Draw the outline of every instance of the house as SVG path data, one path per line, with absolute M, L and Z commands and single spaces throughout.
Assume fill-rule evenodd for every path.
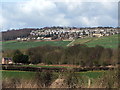
M 104 36 L 100 33 L 93 33 L 93 36 L 96 37 L 101 37 Z
M 18 37 L 16 40 L 19 41 L 22 39 Z
M 8 57 L 4 57 L 6 58 L 2 58 L 2 64 L 12 64 L 13 63 L 12 58 Z
M 44 40 L 52 40 L 52 37 L 45 37 Z
M 37 40 L 40 40 L 41 38 L 42 37 L 37 37 Z

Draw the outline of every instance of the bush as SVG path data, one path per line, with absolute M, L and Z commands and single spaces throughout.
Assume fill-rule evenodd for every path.
M 75 73 L 76 72 L 69 70 L 71 71 L 67 72 L 67 74 L 65 76 L 65 82 L 68 86 L 68 88 L 77 88 L 78 84 L 78 78 Z
M 48 87 L 51 85 L 53 78 L 53 76 L 52 72 L 47 71 L 43 72 L 38 72 L 40 71 L 36 72 L 35 81 L 36 81 L 38 86 L 41 87 L 45 87 L 43 88 Z
M 28 63 L 29 58 L 28 55 L 26 55 L 22 54 L 19 50 L 16 50 L 13 57 L 13 61 L 16 63 L 24 63 L 24 64 Z
M 95 85 L 99 87 L 102 88 L 100 87 L 105 88 L 120 88 L 119 84 L 119 80 L 118 82 L 119 78 L 118 74 L 119 75 L 118 71 L 114 70 L 112 71 L 108 71 L 108 72 L 103 74 L 102 76 L 95 80 L 94 86 Z M 98 85 L 96 85 L 96 84 L 97 84 Z
M 2 88 L 17 88 L 21 83 L 21 79 L 17 78 L 8 78 L 10 79 L 7 78 L 3 80 L 2 83 Z

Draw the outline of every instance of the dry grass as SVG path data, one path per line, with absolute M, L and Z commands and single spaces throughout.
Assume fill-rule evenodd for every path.
M 110 71 L 106 74 L 103 75 L 98 78 L 91 78 L 84 76 L 79 76 L 79 77 L 75 75 L 75 72 L 69 72 L 68 70 L 67 74 L 62 73 L 58 75 L 60 76 L 59 77 L 54 79 L 52 78 L 53 74 L 49 72 L 44 72 L 44 74 L 38 73 L 37 74 L 35 79 L 33 80 L 26 80 L 13 78 L 9 79 L 11 78 L 6 78 L 3 80 L 2 87 L 5 88 L 119 88 L 119 86 L 120 86 L 118 82 L 119 78 L 118 78 L 119 73 L 116 71 Z
M 7 78 L 3 80 L 2 84 L 2 88 L 42 88 L 38 86 L 35 82 L 27 80 L 17 79 L 13 79 L 15 78 L 9 79 Z

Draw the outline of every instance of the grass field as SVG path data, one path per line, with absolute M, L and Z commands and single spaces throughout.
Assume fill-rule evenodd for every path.
M 70 42 L 72 41 L 36 41 L 22 42 L 12 41 L 8 41 L 0 42 L 0 45 L 2 45 L 2 49 L 4 50 L 17 49 L 26 49 L 30 48 L 35 47 L 46 45 L 59 46 L 61 46 L 66 47 L 69 43 L 69 46 L 77 44 L 85 44 L 89 46 L 89 47 L 93 47 L 97 45 L 100 45 L 106 48 L 117 48 L 119 42 L 118 39 L 118 35 L 114 35 L 110 36 L 106 36 L 98 38 L 94 37 L 91 37 L 82 39 L 78 39 L 76 40 L 71 43 Z
M 36 41 L 24 42 L 10 41 L 4 41 L 6 42 L 2 42 L 2 48 L 3 50 L 16 49 L 26 49 L 30 48 L 35 47 L 46 45 L 59 46 L 67 47 L 65 46 L 71 42 L 72 41 Z
M 35 74 L 34 72 L 30 72 L 22 71 L 9 71 L 5 70 L 7 71 L 1 71 L 2 73 L 2 77 L 3 79 L 7 77 L 10 78 L 17 78 L 30 79 L 34 78 Z
M 106 48 L 117 48 L 119 43 L 118 39 L 118 35 L 114 35 L 110 36 L 106 36 L 98 38 L 94 37 L 90 38 L 79 39 L 75 40 L 72 44 L 71 42 L 71 45 L 80 44 L 85 44 L 89 46 L 89 47 L 93 47 L 97 45 L 100 45 Z
M 90 78 L 99 78 L 97 77 L 104 75 L 102 74 L 108 71 L 88 71 L 86 72 L 78 72 L 77 71 L 78 75 L 82 75 L 87 76 Z
M 21 71 L 10 71 L 4 70 L 2 71 L 0 71 L 1 72 L 2 72 L 2 75 L 3 79 L 7 77 L 10 78 L 16 78 L 29 79 L 33 79 L 35 75 L 35 72 Z M 105 71 L 90 71 L 86 72 L 76 72 L 77 76 L 82 76 L 82 75 L 86 76 L 90 78 L 96 78 L 102 75 Z M 60 74 L 57 73 L 53 73 L 58 75 Z

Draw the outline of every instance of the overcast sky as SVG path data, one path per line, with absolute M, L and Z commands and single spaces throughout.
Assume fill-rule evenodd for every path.
M 110 2 L 110 0 L 106 0 L 95 2 L 88 2 L 84 0 L 84 2 L 81 0 L 75 2 L 68 0 L 64 1 L 60 1 L 40 0 L 2 0 L 4 1 L 0 2 L 1 7 L 0 8 L 2 14 L 0 14 L 0 29 L 3 30 L 13 29 L 24 28 L 39 28 L 49 26 L 68 26 L 73 27 L 71 26 L 82 27 L 91 27 L 104 26 L 108 26 L 117 27 L 118 25 L 118 2 Z

